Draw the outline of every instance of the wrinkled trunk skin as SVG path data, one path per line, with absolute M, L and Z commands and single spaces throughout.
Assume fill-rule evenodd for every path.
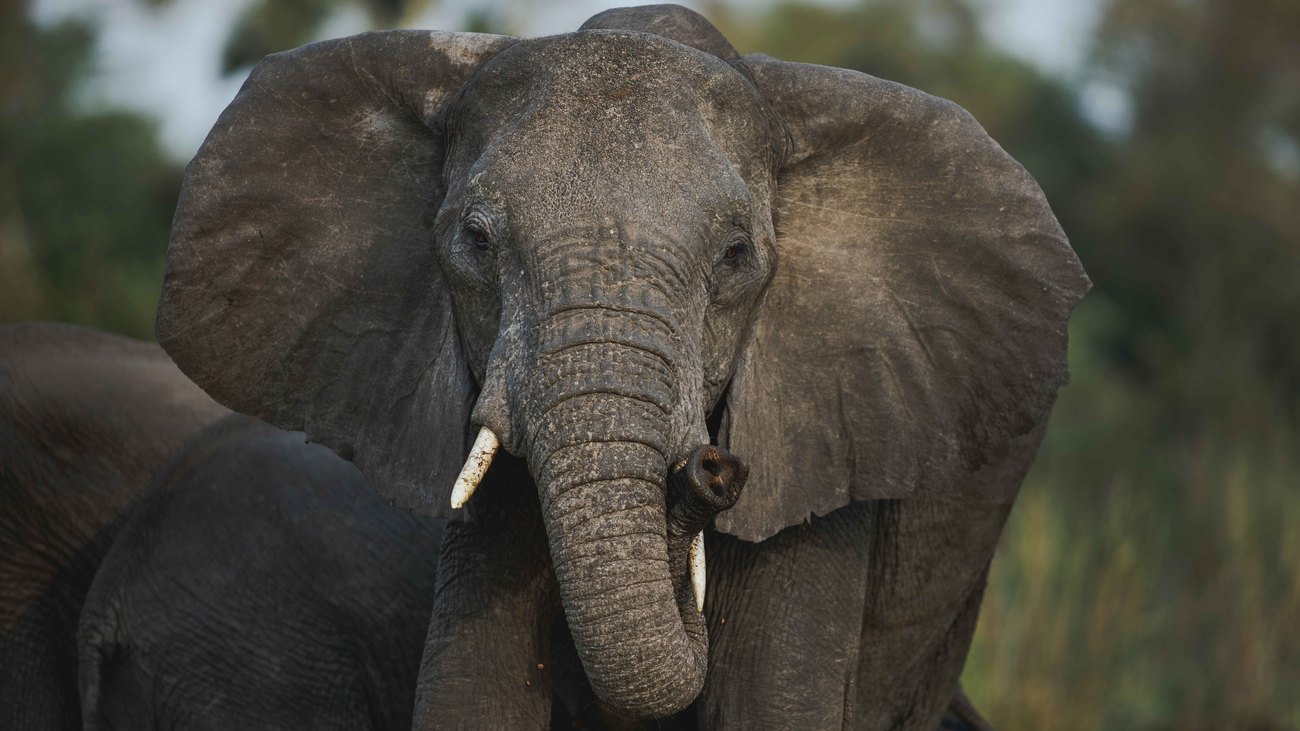
M 747 476 L 748 468 L 743 461 L 716 447 L 701 444 L 681 466 L 675 464 L 669 478 L 667 514 L 667 539 L 670 571 L 677 590 L 679 603 L 695 602 L 688 582 L 679 582 L 676 577 L 687 575 L 689 550 L 694 539 L 718 513 L 733 506 L 738 498 Z M 581 668 L 567 625 L 560 622 L 552 641 L 552 657 L 557 669 L 556 695 L 560 701 L 552 728 L 584 727 L 608 729 L 612 731 L 636 731 L 653 728 L 662 729 L 696 728 L 688 709 L 674 717 L 649 720 L 632 718 L 618 713 L 595 696 Z
M 670 573 L 666 517 L 665 480 L 670 452 L 671 412 L 677 396 L 669 340 L 640 320 L 622 323 L 605 308 L 588 313 L 569 310 L 559 322 L 541 323 L 533 416 L 526 428 L 531 440 L 529 464 L 536 481 L 555 574 L 575 646 L 594 691 L 612 710 L 638 718 L 666 717 L 690 704 L 702 688 L 707 662 L 707 638 L 702 616 L 695 611 L 685 577 Z

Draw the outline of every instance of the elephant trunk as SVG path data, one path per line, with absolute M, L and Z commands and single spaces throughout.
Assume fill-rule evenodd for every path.
M 682 576 L 670 571 L 670 554 L 683 554 L 686 547 L 669 545 L 665 483 L 669 460 L 672 405 L 676 394 L 668 346 L 643 330 L 633 331 L 636 343 L 607 336 L 592 338 L 591 316 L 568 311 L 569 326 L 545 322 L 537 373 L 536 409 L 528 429 L 531 439 L 529 463 L 538 487 L 554 570 L 574 643 L 594 692 L 615 711 L 639 718 L 665 717 L 689 705 L 702 689 L 707 661 L 707 633 Z M 608 317 L 608 309 L 593 316 Z
M 702 619 L 685 593 L 678 591 L 669 569 L 669 550 L 665 531 L 665 506 L 662 486 L 649 478 L 629 477 L 584 481 L 591 472 L 590 461 L 639 462 L 643 471 L 661 460 L 638 443 L 607 443 L 590 448 L 572 447 L 553 457 L 552 484 L 582 482 L 557 497 L 551 485 L 544 512 L 556 576 L 574 642 L 595 693 L 616 711 L 636 717 L 653 718 L 670 715 L 690 704 L 702 689 L 707 659 L 707 638 Z

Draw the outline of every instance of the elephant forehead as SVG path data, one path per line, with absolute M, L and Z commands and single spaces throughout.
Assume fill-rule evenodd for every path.
M 751 194 L 737 166 L 716 145 L 677 137 L 677 148 L 689 146 L 689 153 L 674 154 L 664 139 L 627 141 L 628 150 L 586 147 L 555 138 L 522 133 L 488 150 L 474 163 L 468 190 L 484 198 L 501 200 L 511 208 L 527 205 L 540 214 L 546 211 L 536 206 L 559 206 L 557 212 L 591 208 L 598 211 L 621 210 L 631 213 L 646 205 L 651 212 L 673 207 L 694 210 L 700 209 L 728 215 L 749 211 Z
M 613 157 L 620 151 L 639 152 L 641 156 L 682 154 L 711 138 L 723 141 L 739 157 L 749 157 L 768 144 L 763 126 L 755 123 L 762 118 L 764 105 L 751 83 L 727 62 L 677 42 L 645 33 L 600 30 L 580 32 L 520 42 L 491 60 L 468 86 L 457 116 L 478 135 L 488 129 L 562 141 L 571 147 Z
M 548 84 L 553 92 L 571 90 L 581 93 L 597 92 L 615 95 L 629 83 L 642 84 L 648 87 L 677 88 L 685 95 L 694 89 L 710 94 L 745 91 L 744 78 L 727 63 L 715 56 L 657 35 L 633 31 L 589 30 L 521 41 L 499 54 L 486 64 L 476 81 L 493 80 L 502 83 Z

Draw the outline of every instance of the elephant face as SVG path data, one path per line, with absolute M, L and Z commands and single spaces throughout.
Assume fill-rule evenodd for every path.
M 514 453 L 542 463 L 535 445 L 553 402 L 631 390 L 660 423 L 657 435 L 637 434 L 671 463 L 709 440 L 703 421 L 732 375 L 742 339 L 775 262 L 770 209 L 775 150 L 765 108 L 751 83 L 719 58 L 658 37 L 605 31 L 519 42 L 484 65 L 448 111 L 447 191 L 434 224 L 435 240 L 471 369 L 484 389 L 474 421 L 490 427 Z
M 491 429 L 512 453 L 526 458 L 539 490 L 558 579 L 574 639 L 597 691 L 630 714 L 660 715 L 690 701 L 702 683 L 705 652 L 699 615 L 680 589 L 685 575 L 671 575 L 665 491 L 667 471 L 710 440 L 704 419 L 733 373 L 741 339 L 775 261 L 769 208 L 774 149 L 762 99 L 742 75 L 719 58 L 658 37 L 617 31 L 598 31 L 517 43 L 485 64 L 448 109 L 447 191 L 432 230 L 470 368 L 482 386 L 471 421 Z M 655 639 L 664 651 L 652 653 L 614 641 L 638 632 Z M 619 691 L 651 677 L 671 691 L 667 705 L 660 694 Z M 610 614 L 608 606 L 639 606 L 642 611 Z M 715 473 L 731 469 L 716 460 Z
M 595 691 L 615 709 L 645 718 L 665 715 L 689 703 L 703 683 L 708 641 L 677 561 L 666 482 L 671 469 L 709 442 L 705 415 L 727 394 L 717 419 L 719 444 L 751 460 L 753 477 L 739 501 L 716 520 L 718 529 L 754 541 L 857 500 L 969 492 L 979 471 L 1043 421 L 1065 376 L 1065 320 L 1088 283 L 1035 183 L 965 113 L 947 102 L 861 74 L 758 57 L 741 59 L 707 21 L 679 7 L 601 13 L 576 33 L 529 41 L 471 34 L 387 32 L 316 44 L 264 60 L 220 119 L 188 171 L 172 234 L 157 336 L 186 373 L 226 405 L 319 440 L 358 464 L 373 487 L 407 508 L 454 517 L 447 498 L 472 433 L 485 426 L 527 464 L 538 491 L 553 564 L 574 642 Z

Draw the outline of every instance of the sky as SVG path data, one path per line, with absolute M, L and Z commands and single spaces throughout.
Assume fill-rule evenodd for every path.
M 36 0 L 33 11 L 38 22 L 51 23 L 72 16 L 93 18 L 101 27 L 97 59 L 98 75 L 85 103 L 121 105 L 157 118 L 164 146 L 178 159 L 189 160 L 218 115 L 240 87 L 244 73 L 222 77 L 219 66 L 221 48 L 239 14 L 252 0 L 176 0 L 162 9 L 149 9 L 136 0 Z M 1099 15 L 1098 0 L 981 0 L 987 9 L 985 30 L 990 39 L 1012 53 L 1052 73 L 1064 76 L 1078 75 L 1087 54 L 1086 44 Z M 609 7 L 644 4 L 635 0 L 575 0 L 560 2 L 539 0 L 440 0 L 410 24 L 415 28 L 458 30 L 471 10 L 486 8 L 529 37 L 575 30 L 586 18 Z M 1119 90 L 1096 84 L 1085 87 L 1082 101 L 1085 113 L 1105 128 L 1122 124 L 1126 104 Z M 323 39 L 363 31 L 367 21 L 359 9 L 348 9 L 328 21 L 319 35 Z M 732 0 L 732 6 L 760 8 L 774 0 Z M 698 6 L 690 0 L 677 0 L 686 7 Z

